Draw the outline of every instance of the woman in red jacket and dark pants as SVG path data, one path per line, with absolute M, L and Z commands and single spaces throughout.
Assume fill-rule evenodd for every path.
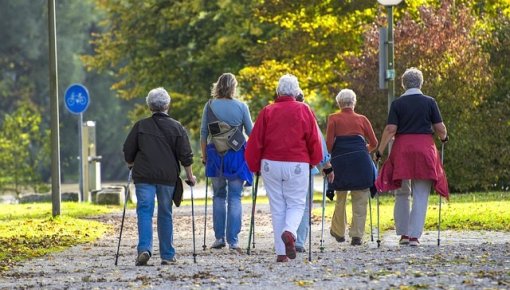
M 252 172 L 260 172 L 269 198 L 277 258 L 277 262 L 285 262 L 296 257 L 295 242 L 297 229 L 301 221 L 305 206 L 306 196 L 308 191 L 310 168 L 320 163 L 323 158 L 321 140 L 314 114 L 306 104 L 295 100 L 300 91 L 298 80 L 294 75 L 283 75 L 278 82 L 277 97 L 276 102 L 263 108 L 259 114 L 247 144 L 245 155 L 248 166 Z

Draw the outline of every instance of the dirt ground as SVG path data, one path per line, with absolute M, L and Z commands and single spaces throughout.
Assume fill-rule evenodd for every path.
M 59 253 L 27 261 L 2 274 L 0 278 L 0 289 L 138 289 L 142 288 L 167 289 L 207 288 L 212 289 L 272 289 L 284 287 L 290 289 L 306 288 L 315 289 L 386 289 L 395 288 L 412 289 L 425 288 L 434 289 L 471 288 L 510 289 L 510 234 L 500 232 L 464 232 L 442 231 L 441 246 L 437 247 L 437 232 L 426 232 L 422 238 L 420 247 L 399 246 L 393 232 L 383 233 L 381 248 L 367 236 L 362 246 L 354 247 L 347 243 L 337 243 L 329 234 L 329 220 L 325 224 L 324 252 L 320 252 L 321 221 L 316 216 L 313 220 L 312 261 L 308 261 L 308 253 L 301 254 L 289 263 L 276 263 L 273 247 L 273 238 L 268 205 L 259 205 L 256 216 L 255 246 L 250 255 L 237 253 L 227 249 L 201 249 L 204 242 L 204 206 L 195 209 L 196 235 L 196 264 L 193 260 L 191 207 L 174 208 L 174 242 L 177 253 L 177 263 L 169 266 L 160 266 L 156 230 L 154 243 L 155 247 L 154 254 L 146 267 L 135 267 L 137 235 L 135 211 L 128 211 L 117 266 L 114 265 L 121 219 L 121 213 L 96 218 L 113 225 L 115 231 L 94 243 L 79 245 Z M 243 228 L 240 238 L 242 247 L 247 247 L 250 212 L 250 206 L 245 206 Z M 214 241 L 212 226 L 211 207 L 209 207 L 207 222 L 207 247 Z

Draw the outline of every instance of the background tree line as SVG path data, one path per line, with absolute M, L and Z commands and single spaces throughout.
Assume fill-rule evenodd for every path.
M 237 75 L 241 84 L 240 97 L 248 102 L 254 119 L 262 107 L 272 100 L 278 77 L 285 73 L 293 73 L 298 77 L 306 95 L 305 100 L 316 112 L 321 128 L 325 130 L 327 115 L 336 111 L 334 97 L 341 88 L 350 87 L 358 94 L 357 111 L 369 117 L 379 138 L 384 126 L 387 113 L 386 92 L 378 89 L 378 27 L 386 22 L 384 8 L 372 0 L 343 1 L 267 0 L 175 0 L 93 0 L 80 2 L 60 0 L 57 13 L 61 97 L 66 86 L 74 82 L 82 82 L 90 88 L 92 102 L 85 119 L 97 120 L 98 151 L 103 157 L 104 179 L 124 178 L 125 172 L 122 162 L 121 146 L 129 124 L 147 114 L 143 98 L 152 87 L 162 86 L 169 90 L 172 98 L 171 115 L 185 125 L 190 131 L 198 154 L 198 129 L 203 106 L 210 95 L 210 87 L 220 74 L 228 71 Z M 395 8 L 395 64 L 398 77 L 407 67 L 416 66 L 424 72 L 425 82 L 423 90 L 438 101 L 451 137 L 445 156 L 445 165 L 453 191 L 505 189 L 510 182 L 510 154 L 509 83 L 510 4 L 503 0 L 476 1 L 472 0 L 417 0 L 404 2 Z M 46 20 L 45 0 L 26 1 L 7 1 L 9 7 L 0 11 L 6 41 L 0 44 L 0 81 L 1 123 L 6 124 L 6 115 L 15 111 L 23 100 L 42 115 L 39 132 L 43 135 L 48 123 Z M 62 154 L 64 162 L 64 174 L 76 175 L 78 167 L 76 159 L 77 151 L 76 118 L 62 110 Z M 38 166 L 36 172 L 47 178 L 49 166 Z M 33 16 L 15 20 L 15 11 Z M 6 171 L 0 155 L 0 168 L 5 181 Z M 397 84 L 397 96 L 404 91 Z M 26 44 L 32 39 L 36 46 Z M 6 144 L 0 136 L 0 146 Z

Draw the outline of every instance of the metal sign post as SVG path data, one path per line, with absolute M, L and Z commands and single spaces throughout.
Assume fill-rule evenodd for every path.
M 80 195 L 80 201 L 84 201 L 86 194 L 88 194 L 88 188 L 84 188 L 84 177 L 83 179 L 84 172 L 83 168 L 85 163 L 82 145 L 82 141 L 83 112 L 88 108 L 89 104 L 89 95 L 88 91 L 86 87 L 80 84 L 73 84 L 66 89 L 64 98 L 66 107 L 71 113 L 79 115 L 78 125 L 79 135 L 79 173 Z

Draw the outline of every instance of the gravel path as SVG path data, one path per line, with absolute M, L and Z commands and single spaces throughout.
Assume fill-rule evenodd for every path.
M 137 239 L 136 216 L 133 210 L 127 213 L 118 266 L 114 265 L 121 214 L 97 218 L 115 226 L 115 232 L 91 244 L 80 245 L 59 253 L 27 261 L 0 276 L 0 289 L 24 288 L 53 289 L 124 289 L 135 288 L 176 289 L 199 288 L 228 289 L 273 289 L 283 286 L 289 289 L 307 288 L 316 289 L 376 289 L 399 288 L 409 289 L 426 288 L 474 288 L 510 289 L 510 234 L 498 232 L 461 232 L 443 231 L 441 238 L 441 246 L 437 247 L 437 232 L 426 232 L 421 240 L 422 244 L 419 248 L 401 247 L 397 245 L 397 238 L 391 231 L 382 236 L 382 246 L 378 248 L 376 242 L 366 242 L 360 247 L 353 247 L 346 243 L 338 244 L 329 234 L 325 236 L 325 253 L 320 253 L 319 249 L 321 222 L 314 216 L 313 225 L 312 262 L 308 262 L 308 253 L 298 255 L 296 259 L 288 263 L 276 263 L 272 239 L 272 229 L 267 205 L 260 205 L 256 215 L 256 246 L 251 255 L 241 254 L 225 249 L 220 250 L 202 249 L 203 239 L 203 207 L 196 208 L 196 241 L 197 263 L 193 263 L 190 207 L 174 208 L 175 243 L 178 262 L 171 266 L 161 266 L 155 238 L 155 252 L 147 267 L 134 267 Z M 244 207 L 244 227 L 240 238 L 242 246 L 246 248 L 250 211 L 249 205 Z M 212 218 L 208 215 L 207 246 L 213 243 Z M 329 220 L 325 226 L 325 233 L 329 232 Z

